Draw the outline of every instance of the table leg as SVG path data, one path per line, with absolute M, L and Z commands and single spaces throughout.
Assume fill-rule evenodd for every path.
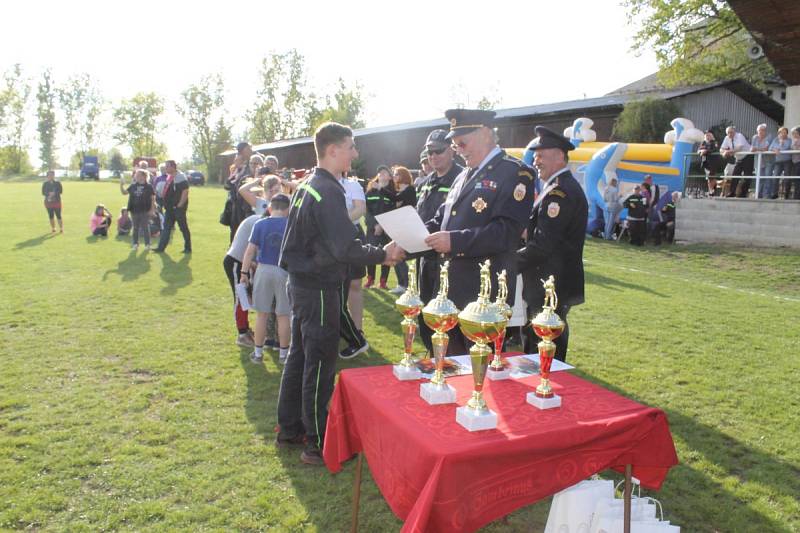
M 631 507 L 632 485 L 632 465 L 628 463 L 625 467 L 624 499 L 624 533 L 630 533 L 631 529 Z
M 351 533 L 356 533 L 358 529 L 358 517 L 360 498 L 360 493 L 363 458 L 363 452 L 359 452 L 354 476 L 353 493 L 352 510 Z

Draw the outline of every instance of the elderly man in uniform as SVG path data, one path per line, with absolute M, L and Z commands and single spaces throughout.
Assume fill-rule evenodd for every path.
M 536 314 L 542 307 L 545 295 L 542 281 L 554 275 L 558 300 L 557 313 L 565 323 L 564 333 L 555 340 L 556 348 L 556 358 L 562 361 L 566 359 L 569 335 L 567 317 L 570 307 L 584 303 L 584 273 L 582 259 L 588 213 L 588 204 L 582 188 L 570 172 L 568 166 L 568 152 L 575 148 L 568 139 L 542 126 L 537 126 L 535 130 L 538 137 L 530 147 L 535 151 L 534 165 L 543 184 L 542 190 L 533 207 L 528 224 L 525 246 L 517 251 L 518 265 L 523 278 L 523 296 L 528 308 L 528 315 Z M 525 350 L 529 353 L 536 353 L 539 340 L 530 328 L 526 328 Z
M 480 281 L 480 262 L 491 259 L 493 294 L 497 291 L 496 274 L 505 269 L 507 273 L 512 306 L 517 270 L 515 253 L 529 213 L 533 195 L 533 170 L 517 159 L 509 156 L 498 146 L 493 126 L 495 112 L 484 110 L 452 109 L 445 112 L 451 127 L 446 139 L 451 140 L 456 151 L 468 165 L 455 179 L 445 201 L 426 225 L 431 234 L 425 241 L 435 252 L 450 260 L 450 286 L 449 297 L 461 310 L 478 296 Z M 449 354 L 465 354 L 469 345 L 458 329 L 450 330 Z
M 444 202 L 456 177 L 462 172 L 463 168 L 454 162 L 454 152 L 447 137 L 448 131 L 437 129 L 430 133 L 427 138 L 424 152 L 432 168 L 432 172 L 421 180 L 417 190 L 417 211 L 423 222 L 433 219 L 439 208 Z M 420 296 L 423 301 L 427 302 L 433 298 L 438 290 L 439 272 L 439 261 L 436 252 L 430 251 L 420 258 L 418 267 Z M 420 336 L 429 353 L 432 353 L 431 337 L 433 332 L 429 329 L 420 313 L 419 317 L 419 326 Z

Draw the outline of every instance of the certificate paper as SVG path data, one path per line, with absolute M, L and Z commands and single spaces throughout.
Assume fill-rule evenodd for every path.
M 424 241 L 429 235 L 427 229 L 418 214 L 415 208 L 411 206 L 405 206 L 398 209 L 378 215 L 375 218 L 381 226 L 386 234 L 400 246 L 405 251 L 411 253 L 415 253 L 432 249 Z

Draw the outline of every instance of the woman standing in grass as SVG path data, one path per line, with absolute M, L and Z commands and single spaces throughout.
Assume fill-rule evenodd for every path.
M 55 180 L 55 172 L 51 170 L 47 172 L 46 179 L 42 186 L 42 194 L 44 197 L 44 204 L 48 213 L 52 233 L 56 233 L 55 226 L 55 219 L 58 219 L 59 232 L 63 234 L 63 225 L 61 213 L 61 195 L 63 192 L 62 184 Z

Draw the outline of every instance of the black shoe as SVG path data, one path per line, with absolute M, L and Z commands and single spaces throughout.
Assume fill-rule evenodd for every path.
M 157 248 L 152 249 L 152 252 L 159 253 L 164 253 L 165 249 L 163 248 L 155 247 Z
M 350 359 L 362 353 L 365 353 L 369 348 L 369 344 L 365 341 L 363 345 L 359 347 L 348 346 L 339 353 L 339 357 L 343 359 Z
M 299 435 L 292 437 L 288 437 L 283 436 L 279 433 L 276 437 L 275 442 L 275 446 L 280 449 L 282 449 L 301 446 L 305 445 L 305 435 Z
M 190 249 L 185 249 L 181 252 L 184 254 L 191 254 L 192 252 L 192 250 Z
M 300 454 L 300 459 L 302 463 L 314 466 L 320 466 L 324 465 L 324 460 L 321 454 L 320 449 L 315 446 L 313 447 L 308 447 Z

